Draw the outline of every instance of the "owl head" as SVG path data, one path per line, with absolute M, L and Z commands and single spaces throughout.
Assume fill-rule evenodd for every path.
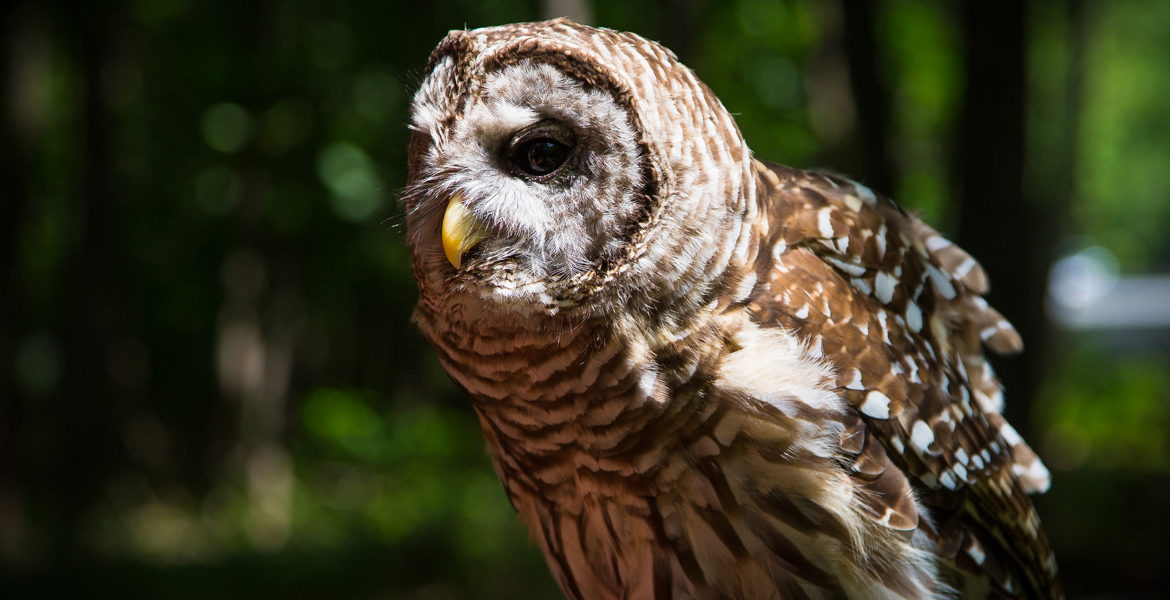
M 754 210 L 754 178 L 751 157 L 732 118 L 712 93 L 665 48 L 637 36 L 560 20 L 449 33 L 433 53 L 412 106 L 409 181 L 405 196 L 408 232 L 423 303 L 474 303 L 493 311 L 558 313 L 593 310 L 638 296 L 649 302 L 671 302 L 710 283 L 743 250 L 737 242 Z

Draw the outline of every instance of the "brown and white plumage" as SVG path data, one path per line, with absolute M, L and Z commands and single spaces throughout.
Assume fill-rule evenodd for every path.
M 1022 347 L 1016 331 L 982 300 L 987 278 L 974 260 L 921 222 L 860 185 L 835 177 L 753 160 L 734 122 L 713 94 L 665 49 L 632 34 L 583 27 L 564 20 L 451 33 L 436 49 L 414 105 L 407 220 L 421 296 L 415 317 L 448 372 L 473 401 L 501 481 L 570 599 L 1060 597 L 1055 563 L 1027 494 L 1047 488 L 1047 471 L 1001 415 L 1002 393 L 981 348 L 1010 353 Z

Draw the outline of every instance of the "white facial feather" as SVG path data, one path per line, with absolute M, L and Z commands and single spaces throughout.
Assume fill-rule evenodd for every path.
M 459 193 L 469 209 L 492 232 L 476 253 L 486 263 L 512 262 L 534 279 L 563 277 L 592 268 L 621 249 L 623 230 L 638 211 L 643 182 L 641 150 L 629 116 L 608 92 L 588 87 L 547 64 L 522 62 L 489 74 L 463 115 L 445 126 L 436 116 L 450 109 L 434 84 L 425 85 L 416 95 L 413 128 L 430 134 L 433 146 L 422 168 L 422 175 L 407 193 L 425 196 L 414 208 L 440 216 L 450 196 Z M 566 164 L 546 181 L 523 177 L 510 163 L 506 151 L 514 135 L 543 122 L 554 122 L 573 133 L 574 149 Z M 421 237 L 437 236 L 437 227 L 418 229 Z M 442 82 L 433 73 L 427 82 Z

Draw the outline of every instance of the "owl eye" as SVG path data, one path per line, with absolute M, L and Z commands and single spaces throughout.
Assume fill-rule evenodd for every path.
M 539 177 L 551 174 L 563 165 L 567 160 L 572 149 L 569 145 L 551 137 L 540 136 L 523 140 L 513 146 L 510 155 L 511 162 L 517 169 L 528 176 Z

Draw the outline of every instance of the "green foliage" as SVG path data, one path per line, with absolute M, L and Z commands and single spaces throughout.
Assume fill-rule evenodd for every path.
M 895 151 L 902 170 L 902 178 L 894 196 L 900 204 L 916 211 L 929 222 L 937 224 L 943 232 L 953 228 L 953 215 L 949 215 L 948 147 L 952 142 L 952 124 L 956 120 L 964 82 L 958 24 L 947 3 L 898 0 L 890 3 L 878 29 L 887 64 L 886 78 L 895 93 Z
M 705 18 L 705 26 L 699 38 L 699 49 L 689 64 L 704 81 L 714 89 L 727 108 L 736 115 L 737 123 L 756 155 L 763 159 L 795 165 L 812 166 L 818 143 L 810 123 L 801 69 L 821 36 L 811 3 L 790 1 L 782 2 L 760 2 L 752 0 L 739 0 L 713 4 Z
M 1058 470 L 1070 470 L 1085 466 L 1108 469 L 1170 470 L 1170 384 L 1170 359 L 1155 353 L 1114 358 L 1093 345 L 1083 345 L 1066 356 L 1038 398 L 1035 408 L 1038 422 L 1048 431 L 1043 442 L 1047 460 Z
M 1084 109 L 1081 117 L 1082 141 L 1079 145 L 1077 181 L 1081 194 L 1073 209 L 1077 228 L 1112 250 L 1126 267 L 1143 270 L 1155 265 L 1154 258 L 1167 256 L 1165 233 L 1170 226 L 1170 144 L 1167 139 L 1170 121 L 1166 98 L 1170 97 L 1170 78 L 1166 78 L 1166 56 L 1170 55 L 1170 31 L 1164 25 L 1170 18 L 1170 4 L 1152 0 L 1105 5 L 1090 3 L 1084 86 Z
M 487 465 L 477 424 L 467 419 L 463 412 L 410 402 L 408 398 L 396 403 L 405 406 L 389 407 L 374 391 L 352 392 L 321 388 L 309 394 L 300 414 L 307 436 L 298 447 L 298 510 L 308 543 L 320 543 L 324 540 L 345 541 L 336 532 L 359 529 L 363 536 L 389 544 L 401 543 L 420 532 L 441 536 L 463 560 L 496 563 L 512 559 L 526 550 L 526 536 L 516 527 L 514 511 Z

